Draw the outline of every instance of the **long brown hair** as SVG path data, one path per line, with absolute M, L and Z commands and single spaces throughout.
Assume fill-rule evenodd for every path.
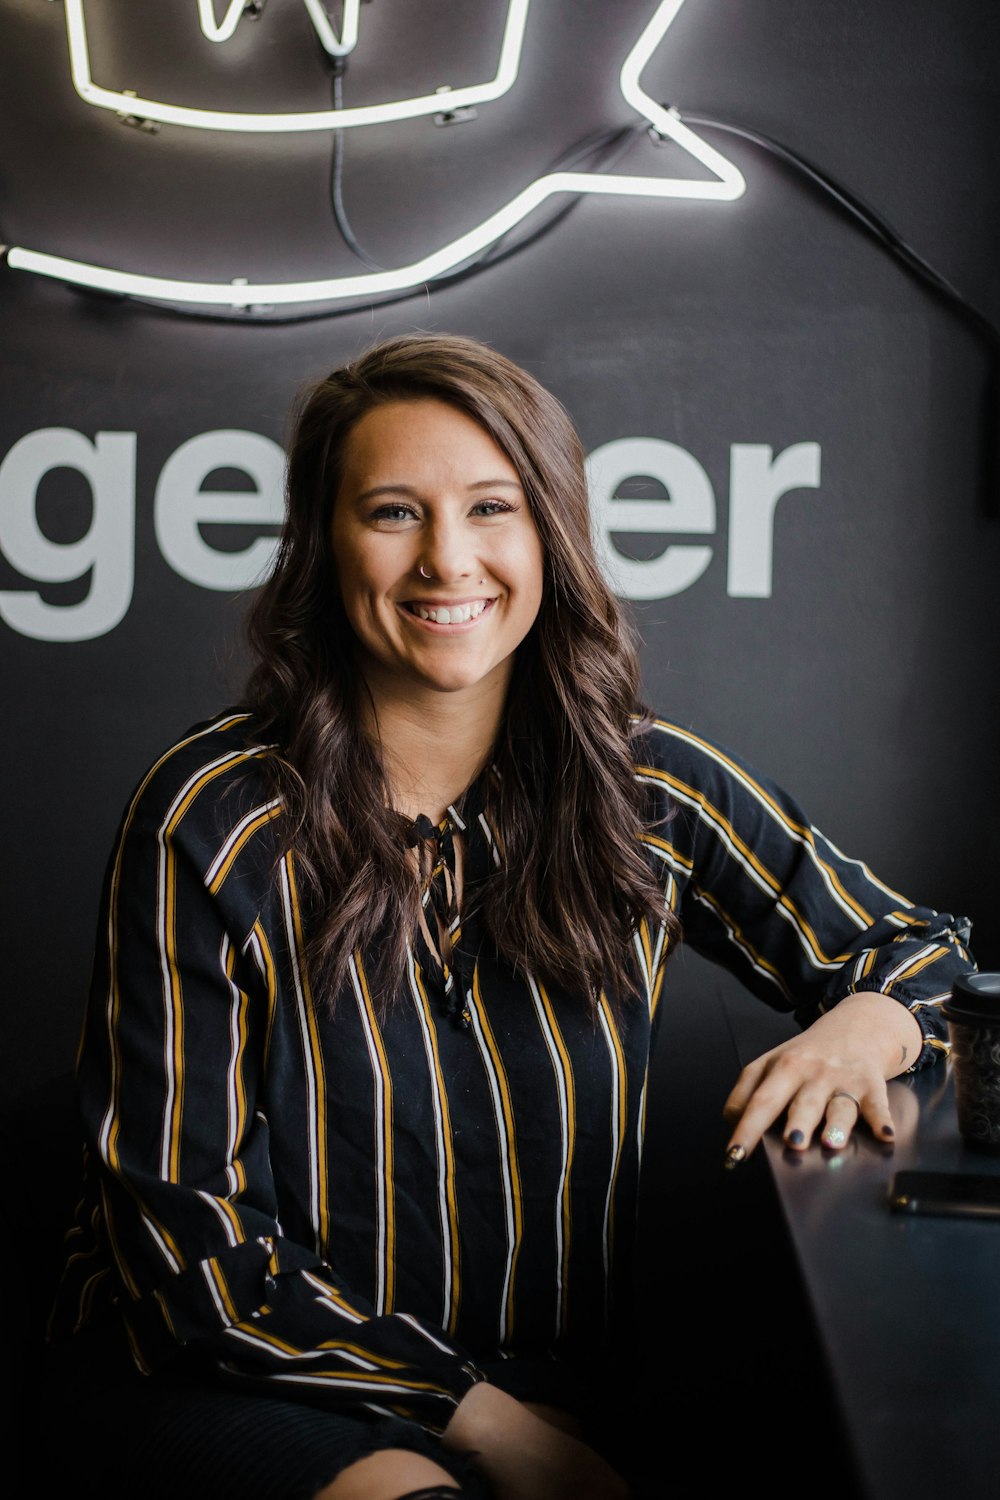
M 520 973 L 530 970 L 548 983 L 579 988 L 591 1003 L 603 986 L 621 992 L 639 919 L 664 920 L 663 899 L 635 838 L 643 823 L 642 793 L 634 778 L 629 738 L 635 733 L 639 671 L 633 636 L 601 573 L 592 547 L 581 441 L 564 409 L 533 377 L 491 349 L 468 338 L 413 334 L 382 343 L 314 385 L 300 403 L 289 453 L 286 522 L 275 567 L 250 611 L 247 633 L 258 660 L 245 694 L 248 706 L 283 750 L 271 763 L 286 810 L 285 833 L 310 910 L 308 955 L 314 991 L 333 1001 L 352 953 L 379 945 L 378 966 L 390 992 L 417 923 L 419 893 L 400 815 L 392 810 L 381 755 L 361 726 L 364 684 L 355 662 L 355 640 L 340 600 L 331 556 L 330 525 L 348 434 L 365 413 L 384 403 L 435 397 L 466 413 L 487 432 L 516 468 L 543 546 L 544 574 L 541 610 L 516 656 L 505 713 L 491 759 L 500 775 L 491 783 L 488 811 L 505 858 L 478 893 L 478 909 L 497 950 Z

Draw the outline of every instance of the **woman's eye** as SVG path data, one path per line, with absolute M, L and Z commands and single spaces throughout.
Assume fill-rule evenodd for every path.
M 499 500 L 486 500 L 479 502 L 475 508 L 475 513 L 480 515 L 489 516 L 512 512 L 516 508 L 505 501 Z
M 378 508 L 371 513 L 370 517 L 371 521 L 388 521 L 392 522 L 409 520 L 414 514 L 410 507 L 400 504 L 387 504 Z

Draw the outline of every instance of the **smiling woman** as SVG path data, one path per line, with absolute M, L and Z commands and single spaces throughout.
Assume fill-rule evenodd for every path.
M 424 706 L 427 692 L 464 695 L 449 711 L 467 709 L 465 694 L 475 693 L 477 709 L 498 724 L 517 649 L 534 624 L 541 601 L 543 566 L 541 541 L 516 469 L 488 433 L 462 412 L 436 399 L 379 405 L 358 422 L 347 440 L 332 527 L 333 558 L 343 607 L 359 644 L 365 679 L 376 703 L 395 697 Z
M 306 392 L 289 457 L 287 519 L 275 570 L 250 615 L 249 630 L 260 663 L 248 687 L 256 718 L 288 751 L 271 769 L 297 838 L 298 876 L 320 908 L 306 941 L 311 964 L 333 993 L 345 979 L 349 955 L 383 926 L 374 961 L 383 975 L 401 971 L 420 908 L 401 818 L 428 817 L 434 824 L 490 764 L 496 777 L 489 796 L 497 846 L 504 851 L 482 919 L 512 967 L 527 965 L 589 995 L 615 985 L 640 912 L 658 926 L 663 918 L 663 893 L 639 847 L 621 843 L 621 831 L 639 818 L 628 732 L 640 675 L 633 637 L 592 550 L 583 446 L 562 405 L 527 373 L 484 345 L 449 336 L 410 336 L 377 347 Z M 451 607 L 467 603 L 471 621 L 455 626 Z M 421 620 L 432 604 L 450 619 Z
M 790 1150 L 844 1146 L 861 1119 L 885 1142 L 893 1135 L 884 1080 L 946 1050 L 937 1003 L 969 963 L 965 925 L 899 897 L 825 840 L 788 796 L 727 751 L 640 708 L 635 643 L 594 557 L 580 440 L 562 407 L 526 373 L 479 343 L 417 335 L 381 345 L 316 385 L 303 401 L 289 458 L 287 517 L 275 570 L 254 606 L 249 629 L 258 660 L 242 706 L 192 730 L 153 765 L 127 809 L 109 873 L 79 1074 L 89 1164 L 55 1325 L 76 1333 L 62 1405 L 128 1495 L 237 1494 L 244 1500 L 388 1500 L 458 1494 L 502 1500 L 623 1500 L 642 1436 L 628 1428 L 628 1391 L 649 1369 L 625 1337 L 649 1062 L 669 955 L 682 936 L 809 1027 L 744 1070 L 729 1100 L 731 1167 L 781 1118 Z M 657 1456 L 651 1493 L 662 1494 L 665 1457 Z

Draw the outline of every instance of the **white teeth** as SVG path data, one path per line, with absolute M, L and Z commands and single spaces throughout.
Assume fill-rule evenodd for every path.
M 412 609 L 421 619 L 441 624 L 466 623 L 480 616 L 486 608 L 489 601 L 481 600 L 474 603 L 450 607 L 437 607 L 429 609 L 419 605 L 413 605 Z

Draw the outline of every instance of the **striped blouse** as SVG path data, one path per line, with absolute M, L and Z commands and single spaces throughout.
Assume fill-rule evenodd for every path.
M 128 807 L 108 870 L 78 1076 L 87 1137 L 86 1183 L 53 1326 L 76 1330 L 110 1316 L 122 1321 L 138 1368 L 148 1372 L 188 1345 L 227 1380 L 338 1408 L 401 1414 L 439 1431 L 471 1383 L 485 1375 L 517 1391 L 515 1371 L 584 1371 L 604 1359 L 629 1282 L 650 1049 L 662 1011 L 667 929 L 644 922 L 634 939 L 643 996 L 616 1012 L 602 999 L 595 1017 L 579 998 L 505 968 L 472 915 L 456 935 L 448 972 L 416 932 L 390 1004 L 380 1004 L 360 952 L 332 1011 L 309 988 L 294 857 L 280 854 L 280 814 L 250 717 L 235 711 L 196 728 L 154 764 Z M 658 721 L 634 741 L 637 778 L 648 785 L 659 819 L 642 839 L 668 905 L 680 916 L 685 942 L 724 964 L 765 1000 L 807 1021 L 854 989 L 884 991 L 914 1010 L 926 1038 L 918 1066 L 947 1048 L 937 1008 L 956 973 L 970 967 L 967 924 L 908 903 L 813 829 L 793 801 L 730 754 L 680 727 Z M 477 782 L 442 824 L 441 860 L 456 832 L 463 838 L 466 887 L 484 881 L 499 857 Z M 524 1394 L 559 1400 L 559 1386 L 542 1380 Z

